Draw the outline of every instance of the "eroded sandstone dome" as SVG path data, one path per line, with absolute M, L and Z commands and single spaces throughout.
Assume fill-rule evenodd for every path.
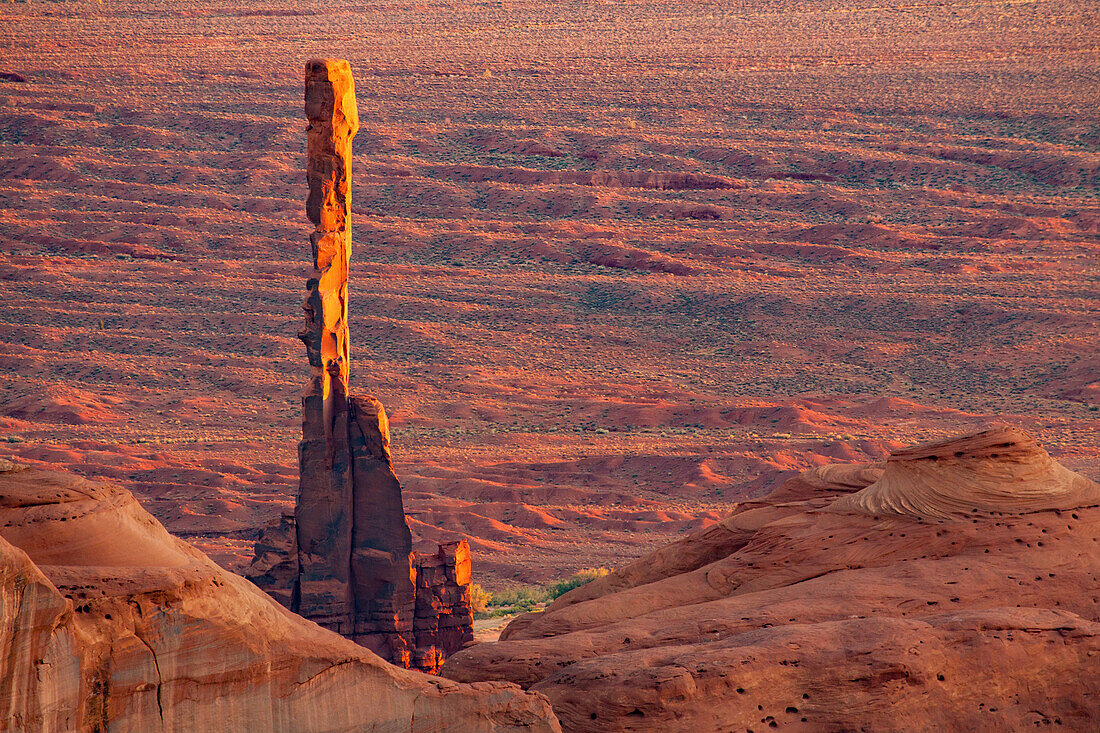
M 545 699 L 501 682 L 470 686 L 395 667 L 355 643 L 289 612 L 245 579 L 223 570 L 196 549 L 171 535 L 122 488 L 62 473 L 23 468 L 9 461 L 0 461 L 0 730 L 52 732 L 74 730 L 149 731 L 415 731 L 433 733 L 449 730 L 532 732 L 561 731 Z
M 967 436 L 918 446 L 893 453 L 889 458 L 882 476 L 866 488 L 837 500 L 831 508 L 842 511 L 858 511 L 874 515 L 893 515 L 942 519 L 975 512 L 1021 513 L 1100 504 L 1100 485 L 1058 463 L 1028 434 L 1015 428 L 999 428 Z

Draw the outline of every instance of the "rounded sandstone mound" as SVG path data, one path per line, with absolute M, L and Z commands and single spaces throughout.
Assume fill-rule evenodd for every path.
M 891 454 L 881 478 L 863 489 L 835 501 L 830 508 L 836 511 L 921 518 L 944 519 L 977 512 L 1019 513 L 1100 505 L 1100 485 L 1058 464 L 1028 433 L 1012 428 L 998 428 L 959 438 L 907 448 Z
M 939 730 L 1020 730 L 1059 725 L 1065 730 L 1098 730 L 1100 598 L 1094 590 L 1100 566 L 1100 503 L 1095 484 L 1062 468 L 1022 432 L 999 430 L 895 453 L 888 463 L 814 468 L 790 479 L 768 496 L 739 503 L 727 519 L 686 536 L 555 600 L 545 611 L 516 618 L 496 643 L 470 646 L 447 659 L 442 674 L 462 683 L 505 679 L 547 696 L 565 731 L 639 731 L 851 730 L 902 731 L 915 727 Z M 927 516 L 966 517 L 961 521 L 928 521 Z
M 140 507 L 132 495 L 123 489 L 52 471 L 24 470 L 5 472 L 0 493 L 0 534 L 27 553 L 35 564 L 57 566 L 148 567 L 179 567 L 192 563 L 194 559 L 176 545 L 166 530 Z
M 547 699 L 503 682 L 464 685 L 393 666 L 363 647 L 286 610 L 251 583 L 219 567 L 199 551 L 168 533 L 125 489 L 63 473 L 33 469 L 0 458 L 0 729 L 42 733 L 66 730 L 159 731 L 179 730 L 240 732 L 266 730 L 308 733 L 339 731 L 405 731 L 427 733 L 455 730 L 490 733 L 561 733 Z

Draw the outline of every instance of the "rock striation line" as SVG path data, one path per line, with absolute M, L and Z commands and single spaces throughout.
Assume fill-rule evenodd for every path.
M 383 405 L 372 396 L 352 396 L 349 391 L 348 274 L 351 244 L 350 226 L 351 144 L 359 125 L 353 82 L 347 61 L 315 58 L 307 63 L 305 75 L 305 112 L 308 119 L 307 214 L 315 229 L 310 238 L 315 272 L 308 282 L 304 324 L 298 335 L 307 351 L 312 376 L 302 398 L 303 437 L 299 444 L 299 491 L 293 515 L 285 515 L 262 532 L 247 576 L 284 606 L 368 648 L 397 665 L 436 672 L 445 657 L 472 640 L 469 545 L 464 541 L 441 546 L 436 553 L 413 554 L 411 535 L 404 513 L 400 485 L 392 464 L 388 420 Z
M 878 516 L 907 516 L 916 518 L 947 519 L 975 512 L 1007 512 L 1020 513 L 1072 508 L 1100 504 L 1100 485 L 1058 463 L 1029 435 L 1015 428 L 997 428 L 973 435 L 915 447 L 891 454 L 881 478 L 862 490 L 838 499 L 833 505 L 834 510 L 862 512 Z

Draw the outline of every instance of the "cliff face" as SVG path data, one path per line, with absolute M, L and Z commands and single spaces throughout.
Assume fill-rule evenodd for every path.
M 731 517 L 559 598 L 545 612 L 516 618 L 497 643 L 474 646 L 447 659 L 442 674 L 457 680 L 507 679 L 547 694 L 566 729 L 580 731 L 754 730 L 791 725 L 817 730 L 910 730 L 917 719 L 923 728 L 946 730 L 1017 730 L 1049 726 L 1094 731 L 1100 723 L 1100 599 L 1095 591 L 1100 573 L 1100 485 L 1057 464 L 1028 436 L 1016 430 L 996 430 L 896 452 L 886 463 L 820 467 L 784 484 L 769 498 L 743 503 Z
M 347 62 L 315 59 L 305 65 L 305 112 L 309 121 L 306 176 L 310 188 L 305 211 L 316 229 L 310 236 L 314 274 L 307 284 L 308 294 L 303 304 L 306 320 L 298 335 L 306 347 L 311 376 L 302 398 L 303 436 L 299 444 L 299 493 L 295 514 L 299 570 L 297 599 L 305 615 L 340 634 L 352 635 L 355 624 L 355 603 L 351 563 L 356 491 L 351 436 L 352 413 L 348 398 L 350 355 L 347 315 L 348 266 L 350 258 L 350 204 L 351 142 L 359 126 L 352 78 Z
M 350 361 L 347 296 L 351 241 L 350 216 L 351 142 L 358 128 L 354 86 L 348 63 L 340 60 L 314 59 L 306 64 L 305 110 L 308 120 L 307 215 L 316 230 L 310 235 L 315 276 L 308 281 L 304 325 L 298 334 L 306 349 L 312 375 L 302 399 L 303 437 L 299 444 L 299 490 L 293 516 L 284 516 L 261 535 L 247 576 L 284 606 L 360 644 L 395 664 L 436 672 L 443 658 L 472 640 L 472 614 L 469 602 L 469 547 L 465 545 L 421 557 L 413 554 L 411 535 L 404 514 L 400 485 L 392 466 L 388 420 L 382 404 L 373 397 L 349 395 Z
M 64 474 L 5 466 L 0 473 L 0 730 L 33 731 L 393 731 L 560 731 L 545 699 L 503 682 L 468 686 L 394 667 L 354 643 L 289 612 L 245 580 L 223 570 L 187 544 L 169 535 L 125 490 Z

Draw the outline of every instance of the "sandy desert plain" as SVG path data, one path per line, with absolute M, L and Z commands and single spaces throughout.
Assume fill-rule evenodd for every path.
M 315 55 L 348 58 L 356 77 L 360 115 L 353 183 L 352 386 L 384 401 L 392 418 L 394 455 L 415 537 L 436 541 L 466 536 L 474 549 L 474 580 L 493 590 L 557 579 L 586 566 L 617 566 L 725 515 L 742 498 L 760 496 L 798 470 L 831 462 L 879 460 L 898 447 L 996 425 L 1025 428 L 1066 467 L 1100 477 L 1100 306 L 1100 48 L 1097 4 L 1082 0 L 986 1 L 538 2 L 38 2 L 0 5 L 0 317 L 0 454 L 122 484 L 169 529 L 235 572 L 246 567 L 258 528 L 294 502 L 300 395 L 309 372 L 297 332 L 309 261 L 303 179 L 302 62 Z

